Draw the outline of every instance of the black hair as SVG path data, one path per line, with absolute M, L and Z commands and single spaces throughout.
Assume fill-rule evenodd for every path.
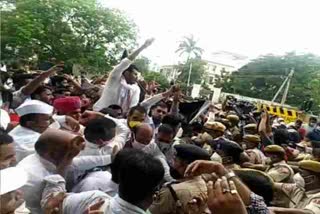
M 312 115 L 309 119 L 310 122 L 312 120 L 317 122 L 317 118 L 313 116 Z
M 114 104 L 107 107 L 114 110 L 121 110 L 122 113 L 122 109 L 121 106 Z
M 26 127 L 27 122 L 34 121 L 36 121 L 36 118 L 38 114 L 32 114 L 34 113 L 30 114 L 24 115 L 20 117 L 19 122 L 21 126 Z
M 13 139 L 4 129 L 0 128 L 0 146 L 3 145 L 13 143 Z
M 193 122 L 190 126 L 191 126 L 193 131 L 198 133 L 202 133 L 201 132 L 203 128 L 203 125 L 201 123 L 197 122 Z
M 160 132 L 165 134 L 172 135 L 170 134 L 174 135 L 174 131 L 172 127 L 170 125 L 166 124 L 161 124 L 163 125 L 160 125 L 158 129 L 158 133 L 160 133 Z
M 116 124 L 113 120 L 103 117 L 101 118 L 90 120 L 84 131 L 84 135 L 87 140 L 94 143 L 95 141 L 100 139 L 105 140 L 111 140 L 115 135 L 115 130 L 111 130 L 116 128 Z
M 275 144 L 280 146 L 284 144 L 288 144 L 289 138 L 289 134 L 287 130 L 285 129 L 276 129 L 274 132 L 273 140 L 274 138 L 274 144 Z
M 130 157 L 131 152 L 132 154 L 132 149 L 130 148 L 125 148 L 117 153 L 114 160 L 113 161 L 110 166 L 112 177 L 112 181 L 118 184 L 119 184 L 119 174 L 121 166 L 127 162 L 127 158 Z
M 157 107 L 165 108 L 169 109 L 168 105 L 164 102 L 162 101 L 161 101 L 157 103 L 153 106 L 152 105 L 152 109 L 156 108 Z
M 127 72 L 125 71 L 131 72 L 136 71 L 140 72 L 137 66 L 133 64 L 132 64 L 124 71 Z
M 128 116 L 130 116 L 136 111 L 141 112 L 139 113 L 147 114 L 147 112 L 145 108 L 139 105 L 135 106 L 131 108 L 130 109 L 128 113 Z
M 235 174 L 246 184 L 251 191 L 258 195 L 262 196 L 268 207 L 273 199 L 273 193 L 274 195 L 273 188 L 273 184 L 271 179 L 266 176 L 264 176 L 261 172 L 253 170 L 235 170 Z
M 119 196 L 126 201 L 134 205 L 135 205 L 152 196 L 163 178 L 164 174 L 164 169 L 160 161 L 151 155 L 144 152 L 140 150 L 135 149 L 131 149 L 126 158 L 126 164 L 120 167 L 119 178 Z
M 164 117 L 162 120 L 162 124 L 166 124 L 170 125 L 173 129 L 176 129 L 181 123 L 181 118 L 177 115 L 173 114 L 169 114 L 165 116 Z
M 39 95 L 45 91 L 48 90 L 52 91 L 52 89 L 50 87 L 46 86 L 40 86 L 31 94 L 31 98 L 34 99 L 36 99 L 36 96 Z
M 106 115 L 110 115 L 112 117 L 116 118 L 118 115 L 117 114 L 113 109 L 109 108 L 104 108 L 102 109 L 98 112 L 105 114 Z

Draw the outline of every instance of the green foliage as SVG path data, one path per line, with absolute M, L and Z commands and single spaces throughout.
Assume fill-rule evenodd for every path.
M 318 105 L 320 104 L 320 84 L 319 80 L 320 70 L 320 57 L 310 54 L 298 55 L 294 53 L 289 53 L 283 56 L 267 55 L 254 60 L 241 68 L 230 76 L 224 79 L 223 88 L 224 91 L 267 100 L 271 100 L 292 68 L 295 72 L 291 82 L 286 103 L 298 107 L 300 107 L 303 101 L 313 98 L 316 103 L 314 110 L 316 110 Z
M 205 62 L 198 58 L 194 58 L 196 59 L 191 59 L 184 64 L 180 64 L 178 65 L 178 69 L 181 73 L 178 78 L 178 80 L 182 82 L 187 83 L 188 79 L 189 72 L 190 68 L 190 64 L 192 63 L 192 67 L 190 79 L 190 85 L 195 84 L 200 84 L 204 78 L 206 61 Z
M 120 60 L 121 51 L 134 43 L 136 34 L 135 26 L 132 21 L 128 20 L 120 11 L 102 7 L 96 0 L 56 0 L 52 1 L 48 0 L 16 0 L 13 9 L 9 10 L 5 10 L 6 7 L 2 5 L 1 32 L 1 46 L 2 60 L 15 60 L 24 59 L 28 60 L 32 57 L 40 61 L 47 60 L 50 56 L 64 61 L 68 64 L 76 63 L 87 67 L 90 72 L 102 72 L 108 70 Z
M 148 82 L 153 81 L 153 80 L 160 84 L 160 87 L 159 87 L 162 91 L 169 88 L 170 86 L 170 84 L 167 79 L 164 75 L 158 72 L 150 71 L 148 72 L 144 72 L 143 75 L 145 81 Z
M 144 73 L 150 71 L 150 65 L 151 61 L 146 57 L 143 57 L 143 56 L 139 58 L 134 61 L 134 65 L 138 67 L 136 68 L 138 68 L 140 72 Z

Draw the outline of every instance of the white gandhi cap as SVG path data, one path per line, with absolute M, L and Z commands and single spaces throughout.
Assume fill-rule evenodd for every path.
M 3 195 L 7 193 L 18 189 L 25 185 L 27 182 L 27 178 L 28 178 L 27 174 L 22 168 L 16 167 L 9 167 L 11 168 L 7 168 L 0 170 L 0 195 Z
M 53 112 L 53 106 L 47 104 L 41 101 L 37 100 L 27 100 L 16 109 L 15 108 L 16 113 L 20 116 L 23 116 L 29 114 L 46 114 L 51 115 Z

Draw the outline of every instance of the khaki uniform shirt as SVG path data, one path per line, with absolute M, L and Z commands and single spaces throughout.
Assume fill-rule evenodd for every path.
M 292 208 L 305 209 L 312 212 L 312 213 L 316 214 L 320 213 L 320 189 L 317 189 L 306 192 L 305 191 L 304 189 L 295 184 L 283 184 L 281 188 L 284 193 L 291 198 L 291 199 L 294 203 L 290 202 L 289 207 Z
M 266 171 L 266 173 L 275 181 L 273 182 L 284 183 L 292 183 L 293 181 L 294 172 L 290 166 L 284 161 L 282 161 L 269 166 L 268 168 Z
M 179 200 L 180 204 L 176 202 L 173 196 L 168 187 L 163 187 L 160 192 L 157 198 L 149 208 L 150 212 L 153 214 L 196 214 L 209 213 L 206 211 L 207 207 L 205 199 L 207 196 L 207 188 L 206 183 L 202 176 L 198 176 L 191 180 L 188 180 L 181 183 L 173 184 L 171 186 Z M 204 203 L 196 204 L 189 204 L 195 198 L 200 199 Z
M 246 152 L 248 155 L 250 159 L 250 163 L 257 164 L 261 164 L 265 165 L 266 161 L 266 157 L 264 155 L 259 149 L 255 148 L 254 149 L 250 149 L 246 150 Z

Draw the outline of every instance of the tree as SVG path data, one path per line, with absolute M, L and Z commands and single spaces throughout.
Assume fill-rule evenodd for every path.
M 145 81 L 147 82 L 154 81 L 158 83 L 159 85 L 160 83 L 160 87 L 159 87 L 161 91 L 165 91 L 164 90 L 169 88 L 170 86 L 170 85 L 166 77 L 162 74 L 158 72 L 150 71 L 149 72 L 145 72 L 143 75 Z
M 146 57 L 142 56 L 135 60 L 134 65 L 138 67 L 136 68 L 138 68 L 140 72 L 144 73 L 150 71 L 150 63 L 151 63 L 150 59 L 149 59 Z
M 223 89 L 224 91 L 267 100 L 271 100 L 292 68 L 295 72 L 290 85 L 289 92 L 286 103 L 298 107 L 306 100 L 313 98 L 316 103 L 314 110 L 315 110 L 316 106 L 320 104 L 320 98 L 318 82 L 317 82 L 320 72 L 320 57 L 312 54 L 297 55 L 296 53 L 292 52 L 282 56 L 268 55 L 256 59 L 239 69 L 239 71 L 232 74 L 223 84 Z
M 44 61 L 51 57 L 54 57 L 65 62 L 67 64 L 77 63 L 86 66 L 87 70 L 93 72 L 103 72 L 108 70 L 120 60 L 121 51 L 125 48 L 129 48 L 134 44 L 136 35 L 136 29 L 134 23 L 126 18 L 120 11 L 102 7 L 97 0 L 74 0 L 70 1 L 60 0 L 51 1 L 47 0 L 15 0 L 17 1 L 6 1 L 14 6 L 12 10 L 6 10 L 8 7 L 1 5 L 2 12 L 1 27 L 1 46 L 2 60 L 6 61 L 24 59 L 28 61 L 32 58 L 38 61 Z
M 187 55 L 187 61 L 191 58 L 201 58 L 202 52 L 203 54 L 203 49 L 197 46 L 197 42 L 192 34 L 188 37 L 184 37 L 184 40 L 180 42 L 178 49 L 177 48 L 176 53 L 179 53 L 179 56 L 181 56 L 185 54 Z
M 178 76 L 178 80 L 182 82 L 187 83 L 188 80 L 189 70 L 192 63 L 192 71 L 190 77 L 190 85 L 195 84 L 201 84 L 205 74 L 205 68 L 206 62 L 198 58 L 194 58 L 196 59 L 190 59 L 184 64 L 179 64 L 177 67 L 180 72 L 181 70 L 181 74 Z

